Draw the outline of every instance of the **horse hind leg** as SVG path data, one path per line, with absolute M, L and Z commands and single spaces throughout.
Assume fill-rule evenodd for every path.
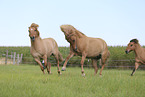
M 106 64 L 107 58 L 106 56 L 102 56 L 101 60 L 102 66 L 99 74 L 102 75 L 102 72 Z
M 84 61 L 86 57 L 86 54 L 84 54 L 82 55 L 81 66 L 82 72 L 82 76 L 85 77 L 85 75 L 83 67 Z
M 59 59 L 55 59 L 57 60 L 57 62 L 58 74 L 61 74 L 59 66 Z
M 98 71 L 97 62 L 97 60 L 96 59 L 92 59 L 92 63 L 95 71 L 94 75 L 96 75 Z
M 56 60 L 57 64 L 58 74 L 61 74 L 59 66 L 59 57 L 58 52 L 57 54 L 53 54 Z
M 48 74 L 51 74 L 51 64 L 47 59 L 47 63 L 48 67 L 47 65 L 47 70 Z
M 102 71 L 104 68 L 110 56 L 110 53 L 107 48 L 102 54 L 101 60 L 102 66 L 101 70 L 100 71 L 100 75 L 102 75 Z

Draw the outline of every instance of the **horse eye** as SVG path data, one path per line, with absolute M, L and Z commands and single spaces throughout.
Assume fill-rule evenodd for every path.
M 132 44 L 131 47 L 133 46 Z
M 75 40 L 72 41 L 75 42 Z
M 37 31 L 36 29 L 35 31 Z

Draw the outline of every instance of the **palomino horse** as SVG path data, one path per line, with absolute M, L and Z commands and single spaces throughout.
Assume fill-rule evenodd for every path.
M 132 73 L 131 76 L 133 76 L 133 75 L 139 66 L 139 65 L 144 64 L 145 64 L 145 48 L 142 48 L 137 39 L 132 39 L 128 45 L 125 51 L 126 53 L 127 54 L 132 51 L 134 51 L 135 55 L 135 68 L 134 68 Z
M 45 67 L 47 68 L 47 72 L 50 73 L 51 73 L 51 64 L 48 60 L 48 58 L 52 55 L 54 55 L 55 59 L 56 58 L 58 70 L 58 73 L 61 74 L 60 71 L 59 66 L 59 62 L 64 60 L 63 59 L 63 58 L 58 49 L 58 46 L 55 40 L 51 38 L 41 39 L 41 37 L 40 37 L 38 29 L 39 25 L 38 25 L 34 23 L 33 22 L 29 28 L 29 35 L 31 42 L 31 46 L 30 50 L 31 54 L 35 60 L 40 66 L 43 73 L 45 73 L 44 70 L 44 69 L 40 60 L 41 59 L 45 60 L 44 61 Z M 49 69 L 48 67 L 49 64 Z
M 69 25 L 61 25 L 60 27 L 62 31 L 65 35 L 66 40 L 70 43 L 70 52 L 68 56 L 65 61 L 64 66 L 63 64 L 62 70 L 63 72 L 66 68 L 66 65 L 68 61 L 71 57 L 73 57 L 74 53 L 76 55 L 82 56 L 81 62 L 82 76 L 86 76 L 85 75 L 83 67 L 84 62 L 85 58 L 90 58 L 92 61 L 95 71 L 95 76 L 97 73 L 98 69 L 97 64 L 97 60 L 100 59 L 101 59 L 102 67 L 100 71 L 100 75 L 102 75 L 102 71 L 104 67 L 106 62 L 110 55 L 110 51 L 109 53 L 107 45 L 105 41 L 99 38 L 96 38 L 88 37 L 81 32 L 74 28 L 73 26 Z

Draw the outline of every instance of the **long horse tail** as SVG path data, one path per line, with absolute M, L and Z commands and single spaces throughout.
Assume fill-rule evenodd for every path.
M 107 55 L 107 59 L 106 63 L 108 64 L 110 56 L 110 52 L 109 49 Z
M 111 57 L 110 56 L 110 51 L 108 49 L 107 58 Z
M 58 53 L 59 60 L 60 62 L 64 61 L 62 54 L 59 52 Z

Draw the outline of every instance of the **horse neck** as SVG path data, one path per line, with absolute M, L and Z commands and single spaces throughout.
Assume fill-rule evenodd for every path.
M 86 35 L 79 31 L 76 31 L 77 36 L 81 38 L 88 37 Z
M 41 46 L 42 48 L 43 42 L 42 44 L 42 40 L 39 35 L 38 38 L 37 36 L 33 42 L 31 39 L 31 47 L 35 49 L 36 50 L 40 48 Z
M 77 36 L 76 38 L 77 46 L 80 42 L 80 39 L 88 37 L 85 35 L 81 35 L 83 34 L 79 35 L 82 37 Z
M 140 44 L 137 44 L 136 47 L 135 51 L 134 49 L 135 55 L 136 57 L 140 57 L 143 53 L 143 50 Z

